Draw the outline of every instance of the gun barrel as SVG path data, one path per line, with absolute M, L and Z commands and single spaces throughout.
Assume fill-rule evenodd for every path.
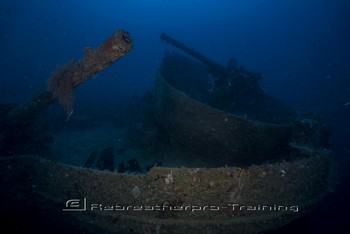
M 177 48 L 181 50 L 203 63 L 206 67 L 209 73 L 211 73 L 216 79 L 215 84 L 219 85 L 223 83 L 226 78 L 227 80 L 228 73 L 227 68 L 211 60 L 203 55 L 199 52 L 193 49 L 188 48 L 185 44 L 174 39 L 164 33 L 162 33 L 160 37 L 163 40 L 167 42 Z

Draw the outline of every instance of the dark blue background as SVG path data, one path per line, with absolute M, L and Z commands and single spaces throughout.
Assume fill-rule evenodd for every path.
M 127 98 L 153 88 L 156 70 L 160 64 L 165 49 L 173 49 L 159 39 L 160 32 L 164 32 L 192 47 L 218 62 L 225 64 L 232 55 L 243 65 L 251 70 L 260 72 L 264 78 L 261 82 L 262 87 L 270 94 L 277 97 L 301 112 L 315 112 L 321 116 L 323 121 L 331 127 L 333 132 L 332 147 L 339 162 L 344 177 L 336 195 L 336 204 L 323 210 L 332 225 L 337 226 L 344 217 L 338 214 L 342 209 L 333 207 L 348 204 L 349 187 L 347 177 L 349 169 L 350 143 L 350 32 L 349 22 L 350 1 L 343 0 L 191 0 L 166 1 L 162 0 L 91 0 L 87 1 L 69 0 L 52 1 L 38 0 L 0 0 L 0 102 L 22 102 L 43 86 L 57 66 L 82 57 L 84 47 L 89 46 L 95 48 L 117 29 L 124 29 L 130 33 L 134 40 L 134 48 L 132 52 L 93 79 L 85 83 L 76 93 L 76 105 L 81 100 L 108 102 Z M 318 224 L 313 226 L 312 230 L 323 229 L 328 225 L 316 219 Z

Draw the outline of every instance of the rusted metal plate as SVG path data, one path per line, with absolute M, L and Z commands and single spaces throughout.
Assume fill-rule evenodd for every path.
M 215 160 L 227 165 L 241 166 L 245 166 L 262 163 L 271 160 L 284 158 L 289 154 L 288 147 L 291 131 L 291 125 L 286 125 L 268 124 L 248 119 L 241 116 L 230 114 L 202 103 L 190 97 L 167 82 L 165 77 L 159 72 L 157 76 L 156 91 L 156 119 L 160 124 L 171 136 L 174 139 L 183 145 L 199 154 L 200 156 Z
M 0 205 L 5 210 L 32 215 L 36 210 L 42 221 L 50 220 L 77 228 L 80 232 L 89 233 L 101 232 L 106 233 L 249 233 L 255 233 L 280 227 L 308 212 L 329 193 L 332 183 L 332 171 L 330 165 L 330 155 L 328 151 L 320 152 L 295 148 L 293 152 L 303 158 L 297 160 L 244 168 L 232 167 L 210 168 L 153 168 L 145 175 L 129 175 L 81 168 L 50 161 L 38 157 L 26 156 L 14 158 L 5 158 L 0 160 L 0 171 L 2 191 Z

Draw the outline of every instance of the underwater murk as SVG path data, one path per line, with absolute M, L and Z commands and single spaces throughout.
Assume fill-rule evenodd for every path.
M 349 72 L 345 52 L 350 49 L 345 44 L 342 17 L 349 4 L 341 1 L 332 4 L 325 1 L 295 2 L 261 1 L 204 1 L 199 4 L 193 1 L 161 2 L 155 1 L 130 3 L 107 1 L 100 3 L 74 1 L 50 2 L 5 1 L 0 4 L 2 38 L 0 45 L 5 51 L 1 60 L 0 141 L 1 225 L 17 232 L 54 233 L 296 233 L 335 233 L 345 226 L 347 197 L 349 192 L 347 174 L 349 149 L 345 140 L 349 135 Z M 323 41 L 318 35 L 328 35 Z M 328 43 L 330 38 L 337 43 Z

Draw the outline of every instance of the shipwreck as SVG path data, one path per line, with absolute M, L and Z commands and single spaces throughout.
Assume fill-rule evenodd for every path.
M 171 140 L 161 147 L 176 149 L 179 154 L 206 161 L 206 167 L 170 167 L 154 166 L 145 174 L 118 173 L 109 165 L 101 166 L 101 170 L 91 169 L 95 156 L 79 167 L 51 161 L 31 154 L 7 155 L 0 160 L 1 174 L 2 200 L 11 202 L 2 205 L 5 209 L 20 212 L 29 207 L 45 219 L 58 221 L 72 230 L 95 233 L 257 233 L 281 227 L 311 211 L 334 187 L 334 174 L 332 153 L 329 147 L 330 130 L 316 118 L 302 115 L 264 92 L 258 83 L 262 75 L 246 69 L 232 58 L 226 66 L 221 65 L 163 33 L 161 39 L 181 50 L 181 52 L 167 52 L 157 73 L 152 112 L 155 121 L 154 128 L 160 129 Z M 41 111 L 57 99 L 63 104 L 69 118 L 72 113 L 72 90 L 85 80 L 131 50 L 132 40 L 126 32 L 119 32 L 95 51 L 88 48 L 84 59 L 61 68 L 55 73 L 49 87 L 32 98 L 29 103 L 6 109 L 1 119 L 2 128 L 1 139 L 4 148 L 12 135 L 11 127 L 19 131 L 23 122 L 27 125 Z M 114 162 L 109 158 L 100 163 Z

